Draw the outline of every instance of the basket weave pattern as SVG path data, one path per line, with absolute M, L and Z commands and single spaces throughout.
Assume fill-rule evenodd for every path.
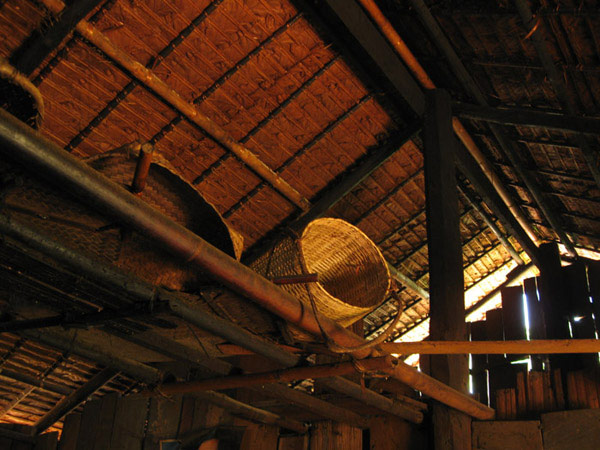
M 8 213 L 17 220 L 23 221 L 70 247 L 84 252 L 109 264 L 115 264 L 127 271 L 150 282 L 176 290 L 191 290 L 207 280 L 196 271 L 186 267 L 169 254 L 159 248 L 147 237 L 134 233 L 117 223 L 112 223 L 110 217 L 102 216 L 77 202 L 58 190 L 43 185 L 33 180 L 27 180 L 23 186 L 14 188 L 5 195 L 4 202 Z M 233 257 L 239 257 L 234 236 L 216 210 L 192 187 L 164 166 L 153 163 L 148 176 L 146 186 L 140 197 L 153 207 L 194 232 Z M 126 187 L 131 184 L 137 160 L 136 154 L 126 150 L 117 150 L 86 160 L 90 165 L 113 181 Z
M 282 285 L 281 287 L 289 292 L 310 308 L 312 307 L 307 287 L 312 294 L 318 311 L 324 315 L 335 320 L 343 326 L 348 326 L 373 310 L 384 301 L 391 282 L 386 262 L 376 245 L 359 229 L 341 219 L 323 218 L 311 222 L 305 229 L 297 244 L 292 237 L 285 238 L 276 245 L 270 254 L 264 255 L 253 264 L 253 269 L 267 278 L 271 278 L 302 273 L 299 257 L 303 257 L 309 272 L 316 272 L 319 276 L 319 283 Z

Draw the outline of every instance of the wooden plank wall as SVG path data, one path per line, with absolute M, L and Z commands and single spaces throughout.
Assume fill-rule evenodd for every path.
M 115 394 L 109 394 L 98 400 L 89 401 L 85 404 L 81 413 L 72 413 L 65 418 L 65 423 L 58 448 L 60 450 L 76 450 L 83 449 L 100 450 L 120 448 L 146 450 L 159 450 L 161 441 L 169 439 L 177 439 L 183 442 L 191 442 L 200 439 L 205 431 L 219 427 L 233 427 L 235 419 L 220 408 L 190 397 L 149 398 L 135 395 L 120 398 Z
M 116 449 L 139 450 L 161 450 L 161 441 L 177 440 L 186 448 L 196 447 L 203 439 L 216 438 L 234 448 L 245 450 L 321 450 L 334 449 L 363 450 L 363 431 L 344 424 L 327 421 L 314 423 L 310 434 L 299 436 L 287 434 L 281 435 L 278 427 L 251 423 L 239 418 L 235 418 L 221 408 L 190 397 L 149 398 L 135 395 L 121 398 L 111 394 L 97 400 L 87 401 L 81 413 L 72 413 L 65 418 L 63 430 L 57 450 L 103 450 Z M 396 433 L 409 433 L 410 426 L 402 420 L 402 427 L 396 423 Z M 0 450 L 33 450 L 39 447 L 6 447 L 0 442 Z M 57 449 L 56 443 L 54 447 L 40 447 L 39 450 Z
M 27 442 L 3 436 L 0 431 L 0 450 L 57 450 L 58 440 L 58 432 L 52 432 L 41 434 L 32 442 Z M 32 433 L 32 427 L 26 425 L 2 423 L 0 424 L 0 428 L 29 435 Z
M 474 393 L 484 402 L 497 409 L 497 418 L 502 419 L 537 418 L 541 413 L 569 409 L 600 408 L 600 368 L 597 354 L 567 355 L 550 358 L 546 355 L 536 355 L 532 357 L 532 371 L 528 372 L 526 363 L 514 363 L 527 359 L 530 355 L 473 355 L 471 372 Z M 529 336 L 532 340 L 555 336 L 570 326 L 573 338 L 596 338 L 600 300 L 600 262 L 585 260 L 561 268 L 555 263 L 550 275 L 561 278 L 562 291 L 569 293 L 568 301 L 564 301 L 560 309 L 560 315 L 549 313 L 550 307 L 545 302 L 548 289 L 551 284 L 548 280 L 542 282 L 539 277 L 525 280 L 522 286 L 509 287 L 502 290 L 502 307 L 487 312 L 486 320 L 470 324 L 470 340 L 517 340 L 526 339 L 526 327 L 524 319 L 524 293 L 529 319 Z M 546 320 L 548 314 L 553 314 L 552 320 Z M 552 330 L 552 326 L 559 326 L 560 330 Z M 556 302 L 557 298 L 551 298 L 552 305 Z

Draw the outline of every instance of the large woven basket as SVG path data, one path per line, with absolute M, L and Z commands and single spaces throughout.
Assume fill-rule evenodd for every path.
M 267 278 L 274 278 L 289 275 L 297 275 L 302 273 L 300 258 L 304 258 L 305 266 L 309 273 L 318 273 L 319 281 L 315 283 L 281 285 L 283 289 L 287 290 L 305 304 L 309 308 L 313 308 L 309 292 L 313 298 L 317 311 L 345 326 L 349 326 L 379 306 L 385 300 L 391 281 L 386 261 L 377 247 L 364 233 L 354 226 L 340 219 L 322 218 L 311 222 L 297 240 L 291 237 L 284 238 L 269 252 L 253 263 L 253 269 Z M 301 334 L 291 326 L 292 335 L 297 339 Z
M 35 128 L 39 128 L 43 117 L 44 107 L 42 97 L 38 89 L 30 82 L 28 78 L 19 72 L 4 59 L 0 57 L 0 107 L 6 110 L 22 121 Z
M 194 290 L 208 281 L 207 277 L 185 266 L 146 237 L 131 231 L 109 217 L 97 213 L 59 190 L 30 179 L 21 186 L 14 187 L 6 192 L 1 207 L 12 217 L 38 229 L 43 233 L 54 237 L 65 245 L 86 253 L 106 263 L 115 264 L 124 270 L 155 284 L 182 291 Z M 200 193 L 176 174 L 166 161 L 158 159 L 155 151 L 155 162 L 151 165 L 144 190 L 139 196 L 153 207 L 194 232 L 232 257 L 239 258 L 242 244 L 241 237 L 231 230 L 211 204 L 204 200 Z M 137 153 L 129 147 L 105 153 L 87 160 L 88 164 L 115 182 L 126 187 L 131 184 L 137 160 Z

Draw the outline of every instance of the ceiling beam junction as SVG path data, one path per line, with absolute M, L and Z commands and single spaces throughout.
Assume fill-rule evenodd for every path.
M 306 210 L 311 204 L 294 188 L 270 168 L 254 153 L 239 143 L 224 129 L 199 111 L 196 105 L 187 101 L 161 79 L 151 70 L 133 59 L 125 52 L 116 46 L 99 30 L 87 21 L 83 20 L 77 24 L 76 29 L 81 35 L 94 45 L 113 61 L 125 69 L 135 78 L 152 92 L 175 109 L 215 141 L 233 153 L 260 177 L 266 181 L 285 198 L 302 210 Z M 62 0 L 41 0 L 43 4 L 56 14 L 60 13 L 64 8 Z
M 560 103 L 571 116 L 578 116 L 578 109 L 575 100 L 563 81 L 563 75 L 557 68 L 549 51 L 547 43 L 540 31 L 546 27 L 540 27 L 541 29 L 534 29 L 535 21 L 529 6 L 526 0 L 516 0 L 514 2 L 522 22 L 527 30 L 534 30 L 531 35 L 531 39 L 538 56 L 541 61 Z M 600 186 L 600 175 L 599 158 L 597 152 L 590 147 L 586 137 L 579 132 L 575 137 L 577 143 L 586 161 L 590 171 L 599 188 Z M 587 129 L 586 125 L 583 129 Z
M 47 57 L 56 49 L 67 36 L 73 32 L 77 24 L 83 19 L 105 0 L 79 0 L 72 2 L 66 6 L 58 18 L 46 29 L 37 30 L 28 38 L 21 45 L 10 57 L 10 63 L 20 72 L 29 77 Z
M 92 395 L 117 376 L 118 372 L 110 368 L 105 368 L 99 372 L 77 389 L 65 397 L 55 405 L 42 417 L 34 424 L 34 430 L 33 434 L 41 434 L 88 399 Z
M 547 112 L 538 109 L 510 107 L 500 106 L 495 108 L 486 106 L 474 105 L 456 101 L 453 105 L 453 113 L 460 117 L 475 120 L 481 120 L 486 122 L 499 124 L 540 128 L 545 128 L 553 130 L 589 134 L 600 135 L 600 119 L 594 118 Z
M 7 113 L 0 110 L 0 149 L 7 158 L 17 161 L 47 180 L 57 183 L 77 194 L 80 199 L 134 228 L 138 231 L 152 237 L 156 243 L 192 266 L 208 272 L 214 279 L 241 295 L 255 302 L 285 320 L 316 336 L 326 333 L 337 345 L 347 349 L 354 356 L 360 359 L 371 355 L 380 356 L 380 352 L 369 348 L 368 343 L 333 320 L 305 308 L 299 300 L 237 261 L 212 246 L 201 238 L 154 209 L 122 187 L 107 179 L 82 162 Z M 439 401 L 475 417 L 484 419 L 493 417 L 494 411 L 469 397 L 401 362 L 393 370 L 392 377 L 413 387 Z M 272 359 L 283 364 L 297 357 L 276 346 L 270 353 Z M 174 314 L 180 315 L 183 305 L 173 299 L 169 303 Z M 48 333 L 37 335 L 35 339 L 48 339 Z M 247 347 L 247 341 L 233 342 Z M 105 360 L 105 356 L 97 352 L 96 356 Z M 350 382 L 340 377 L 338 383 Z M 83 349 L 91 355 L 92 349 Z M 144 371 L 155 369 L 145 366 Z M 359 392 L 365 390 L 356 385 Z M 277 357 L 273 352 L 280 352 Z

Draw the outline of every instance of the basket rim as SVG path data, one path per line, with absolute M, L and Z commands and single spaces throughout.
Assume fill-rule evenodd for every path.
M 379 259 L 384 268 L 384 276 L 387 281 L 381 300 L 374 306 L 360 306 L 352 305 L 334 296 L 325 288 L 321 282 L 312 283 L 310 288 L 317 289 L 323 293 L 329 303 L 338 305 L 349 312 L 348 316 L 351 316 L 350 311 L 354 311 L 353 315 L 362 315 L 366 314 L 383 303 L 391 287 L 392 283 L 390 271 L 386 260 L 378 246 L 361 230 L 357 227 L 342 219 L 327 217 L 314 219 L 307 225 L 298 239 L 299 245 L 299 253 L 298 257 L 301 258 L 305 266 L 310 270 L 309 265 L 305 257 L 303 243 L 303 238 L 309 233 L 311 228 L 326 223 L 334 223 L 337 228 L 343 228 L 347 231 L 358 234 L 365 244 L 375 251 L 376 258 Z
M 243 252 L 244 244 L 243 245 L 244 238 L 221 214 L 215 206 L 205 198 L 197 187 L 183 178 L 179 171 L 162 155 L 159 149 L 154 149 L 151 165 L 155 165 L 170 172 L 170 175 L 174 176 L 182 183 L 186 185 L 211 208 L 228 230 L 236 261 L 240 259 Z M 142 140 L 136 140 L 117 148 L 112 149 L 105 152 L 84 158 L 84 162 L 90 165 L 103 159 L 113 157 L 120 157 L 130 159 L 136 159 L 141 151 Z
M 0 56 L 0 77 L 10 81 L 19 86 L 32 97 L 36 105 L 37 111 L 36 128 L 40 129 L 45 112 L 44 103 L 42 95 L 38 88 L 23 74 L 10 64 L 6 58 Z

